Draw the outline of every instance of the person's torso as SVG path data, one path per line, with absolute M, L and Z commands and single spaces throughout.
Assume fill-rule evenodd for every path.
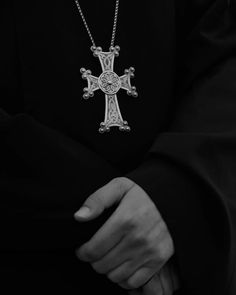
M 47 1 L 43 0 L 36 3 L 28 0 L 19 2 L 15 1 L 15 10 L 16 32 L 20 62 L 21 83 L 25 106 L 25 111 L 41 122 L 64 133 L 88 146 L 113 163 L 127 170 L 135 166 L 145 153 L 159 133 L 165 130 L 171 117 L 171 107 L 173 100 L 173 87 L 175 47 L 174 12 L 172 1 L 120 1 L 115 45 L 119 45 L 121 49 L 119 57 L 115 57 L 114 70 L 120 77 L 124 74 L 124 70 L 135 66 L 135 78 L 131 80 L 132 85 L 136 86 L 139 96 L 135 98 L 127 95 L 126 91 L 121 89 L 117 94 L 119 106 L 123 119 L 127 120 L 132 130 L 128 133 L 119 131 L 118 127 L 112 127 L 110 132 L 101 135 L 98 131 L 100 124 L 104 119 L 105 111 L 105 94 L 100 90 L 96 91 L 93 97 L 88 100 L 83 99 L 83 88 L 87 86 L 87 81 L 81 78 L 80 68 L 84 67 L 91 70 L 93 75 L 97 77 L 103 72 L 98 58 L 94 57 L 90 49 L 91 43 L 86 30 L 83 24 L 74 0 Z M 97 46 L 101 46 L 104 51 L 108 51 L 110 45 L 115 7 L 115 1 L 89 1 L 81 0 L 80 3 Z

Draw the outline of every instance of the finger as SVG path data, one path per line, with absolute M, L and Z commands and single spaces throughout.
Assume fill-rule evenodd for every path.
M 135 239 L 131 236 L 124 235 L 120 242 L 101 258 L 93 262 L 92 266 L 98 273 L 105 274 L 109 273 L 110 279 L 117 283 L 121 281 L 126 280 L 132 275 L 140 268 L 145 266 L 154 269 L 157 273 L 163 266 L 163 261 L 153 256 L 153 252 L 145 248 L 143 241 L 139 238 L 140 239 Z M 155 232 L 153 235 L 151 230 L 148 234 L 155 236 Z
M 78 249 L 76 253 L 78 257 L 80 260 L 93 263 L 101 259 L 110 251 L 119 244 L 122 239 L 124 235 L 124 234 L 117 224 L 116 224 L 114 216 L 112 215 L 107 221 L 95 234 L 88 242 L 84 244 Z
M 90 241 L 81 246 L 77 254 L 80 259 L 84 261 L 91 262 L 95 262 L 99 260 L 103 257 L 116 246 L 127 233 L 130 233 L 136 225 L 134 221 L 134 217 L 132 220 L 127 212 L 125 205 L 121 203 L 111 216 L 99 230 L 95 234 L 90 240 Z M 126 253 L 128 247 L 132 246 L 133 250 L 135 249 L 134 243 L 134 239 L 132 237 L 124 250 Z M 143 239 L 136 243 L 139 248 L 143 248 L 143 245 L 139 245 L 143 243 Z M 116 254 L 119 258 L 122 252 Z M 126 196 L 131 195 L 128 190 Z M 130 189 L 133 195 L 135 190 Z M 130 256 L 134 256 L 133 254 Z
M 125 235 L 118 244 L 114 247 L 104 256 L 100 259 L 92 263 L 92 267 L 99 273 L 103 274 L 107 274 L 109 273 L 114 280 L 114 282 L 118 282 L 127 279 L 139 268 L 145 263 L 149 262 L 149 256 L 147 256 L 146 251 L 143 251 L 138 242 L 134 241 L 135 242 L 130 242 L 130 238 Z
M 121 178 L 116 178 L 111 181 L 107 184 L 88 197 L 81 208 L 74 214 L 74 218 L 78 221 L 87 221 L 95 218 L 101 214 L 105 209 L 120 201 L 125 194 L 135 185 L 134 182 L 124 177 L 119 177 Z
M 107 274 L 107 276 L 112 282 L 116 283 L 120 283 L 124 281 L 127 281 L 142 265 L 140 261 L 140 264 L 135 265 L 132 261 L 128 260 L 127 260 L 118 267 Z
M 117 247 L 127 233 L 127 229 L 125 224 L 123 224 L 123 218 L 120 212 L 119 206 L 113 213 L 110 217 L 105 223 L 95 234 L 89 241 L 81 246 L 77 252 L 78 257 L 82 260 L 89 262 L 95 262 L 101 259 L 111 251 Z M 128 246 L 124 244 L 123 249 L 119 251 L 120 248 L 118 248 L 116 253 L 117 259 L 123 256 L 123 253 L 127 252 Z
M 149 282 L 142 287 L 143 293 L 142 291 L 142 295 L 167 295 L 163 293 L 163 290 L 159 275 L 156 273 Z
M 164 295 L 172 295 L 174 291 L 173 281 L 172 280 L 168 265 L 165 265 L 161 270 L 159 273 L 160 282 L 161 282 L 164 293 Z
M 154 275 L 155 272 L 156 271 L 147 267 L 143 267 L 139 269 L 127 280 L 127 282 L 123 285 L 128 289 L 136 289 L 142 286 Z
M 106 255 L 101 259 L 92 263 L 92 266 L 93 268 L 97 273 L 104 274 L 112 273 L 113 271 L 121 268 L 121 265 L 128 262 L 125 261 L 128 260 L 128 253 L 124 252 L 122 253 L 121 251 L 121 255 L 115 255 L 115 253 L 120 252 L 117 248 L 120 249 L 120 246 L 118 246 L 122 243 L 120 243 L 114 248 L 116 249 L 112 250 Z M 122 275 L 124 275 L 124 271 L 123 266 L 121 271 Z
M 92 268 L 93 266 L 94 270 L 101 274 L 104 274 L 113 273 L 113 270 L 117 272 L 117 268 L 119 271 L 123 277 L 126 272 L 123 265 L 127 263 L 129 263 L 128 267 L 127 265 L 127 269 L 131 269 L 131 263 L 129 258 L 131 255 L 130 251 L 123 251 L 124 247 L 124 239 L 122 239 L 122 241 L 118 244 L 107 254 L 101 259 L 92 263 Z

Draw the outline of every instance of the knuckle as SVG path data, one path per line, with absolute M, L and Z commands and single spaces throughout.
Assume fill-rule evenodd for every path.
M 129 185 L 133 184 L 132 180 L 129 179 L 125 177 L 117 177 L 113 178 L 111 182 L 112 182 L 119 185 L 124 185 L 131 184 Z
M 159 247 L 158 252 L 158 258 L 159 262 L 164 263 L 167 259 L 166 251 L 165 247 Z
M 144 253 L 146 257 L 151 258 L 156 256 L 157 255 L 157 251 L 156 247 L 150 246 L 152 245 L 147 245 L 144 250 Z
M 173 241 L 167 229 L 164 229 L 160 231 L 159 227 L 158 229 L 153 231 L 149 234 L 147 239 L 148 239 L 146 251 L 146 252 L 150 255 L 148 256 L 153 258 L 158 262 L 163 264 L 164 263 L 174 254 L 174 246 Z
M 117 178 L 113 178 L 111 181 L 111 182 L 113 185 L 122 186 L 124 185 L 124 178 L 122 177 L 115 177 Z
M 111 182 L 112 184 L 116 184 L 120 185 L 122 183 L 122 179 L 124 178 L 121 177 L 116 177 L 112 179 Z
M 127 233 L 129 233 L 134 230 L 137 226 L 137 222 L 135 218 L 129 215 L 130 216 L 123 216 L 122 219 L 121 223 L 120 227 L 121 226 L 123 231 Z
M 167 254 L 169 257 L 173 255 L 174 253 L 174 245 L 173 241 L 171 237 L 169 237 L 168 242 L 166 247 L 167 249 Z
M 125 190 L 125 184 L 123 180 L 124 179 L 120 177 L 118 178 L 114 178 L 111 182 L 111 183 L 119 193 L 119 194 L 123 194 Z
M 169 259 L 172 254 L 171 248 L 170 248 L 168 244 L 164 243 L 160 245 L 159 244 L 158 251 L 158 257 L 160 261 L 164 263 Z
M 111 184 L 115 186 L 117 190 L 121 193 L 123 193 L 127 190 L 132 187 L 134 183 L 133 182 L 133 181 L 125 177 L 117 177 L 111 180 Z
M 147 237 L 143 234 L 137 233 L 133 233 L 135 234 L 131 235 L 131 240 L 132 238 L 133 244 L 134 242 L 136 246 L 146 248 L 144 249 L 149 249 L 148 241 Z

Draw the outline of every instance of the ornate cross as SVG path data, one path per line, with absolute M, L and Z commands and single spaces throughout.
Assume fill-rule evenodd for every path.
M 122 131 L 130 131 L 130 127 L 128 126 L 128 122 L 123 120 L 120 110 L 118 102 L 116 93 L 121 89 L 127 90 L 127 94 L 134 97 L 138 96 L 135 86 L 131 86 L 130 78 L 134 77 L 134 73 L 135 69 L 131 67 L 131 68 L 125 70 L 124 75 L 120 77 L 113 71 L 114 65 L 114 61 L 115 57 L 119 56 L 120 46 L 110 47 L 109 52 L 103 52 L 101 47 L 91 47 L 94 56 L 99 58 L 102 68 L 102 74 L 98 77 L 93 76 L 91 71 L 83 68 L 80 70 L 82 74 L 82 78 L 87 80 L 88 84 L 88 87 L 84 88 L 84 93 L 83 98 L 88 99 L 94 96 L 94 92 L 99 89 L 105 93 L 105 117 L 104 121 L 100 125 L 99 132 L 102 133 L 110 131 L 110 127 L 117 126 Z

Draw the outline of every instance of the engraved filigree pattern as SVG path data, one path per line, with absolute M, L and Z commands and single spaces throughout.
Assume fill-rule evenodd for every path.
M 103 73 L 102 73 L 99 78 L 98 81 L 99 86 L 102 91 L 107 94 L 114 94 L 118 92 L 121 86 L 121 82 L 119 76 L 115 73 L 111 71 L 107 71 Z
M 101 47 L 92 46 L 93 56 L 98 57 L 102 68 L 102 73 L 98 78 L 92 75 L 91 71 L 81 68 L 82 78 L 87 80 L 88 84 L 88 87 L 84 88 L 84 100 L 94 96 L 94 91 L 100 89 L 105 93 L 106 99 L 106 104 L 105 117 L 104 121 L 100 125 L 99 132 L 103 133 L 109 131 L 110 131 L 110 127 L 118 126 L 121 131 L 130 131 L 130 127 L 128 126 L 128 122 L 123 120 L 120 110 L 116 94 L 120 89 L 126 90 L 128 95 L 135 97 L 139 96 L 135 88 L 137 87 L 131 86 L 131 80 L 134 76 L 134 68 L 130 68 L 125 70 L 124 75 L 120 77 L 113 71 L 114 63 L 114 58 L 119 56 L 119 46 L 111 47 L 109 52 L 103 52 Z
M 113 69 L 113 55 L 111 53 L 107 54 L 106 53 L 104 54 L 100 54 L 100 56 L 99 56 L 103 71 L 108 71 Z
M 90 82 L 91 84 L 90 85 L 91 91 L 94 91 L 98 89 L 99 87 L 98 78 L 93 76 L 90 76 Z
M 107 96 L 107 108 L 108 106 L 107 112 L 107 116 L 106 120 L 105 120 L 108 127 L 115 126 L 119 126 L 123 120 L 122 119 L 119 108 L 118 103 L 116 96 L 109 96 L 111 95 Z

